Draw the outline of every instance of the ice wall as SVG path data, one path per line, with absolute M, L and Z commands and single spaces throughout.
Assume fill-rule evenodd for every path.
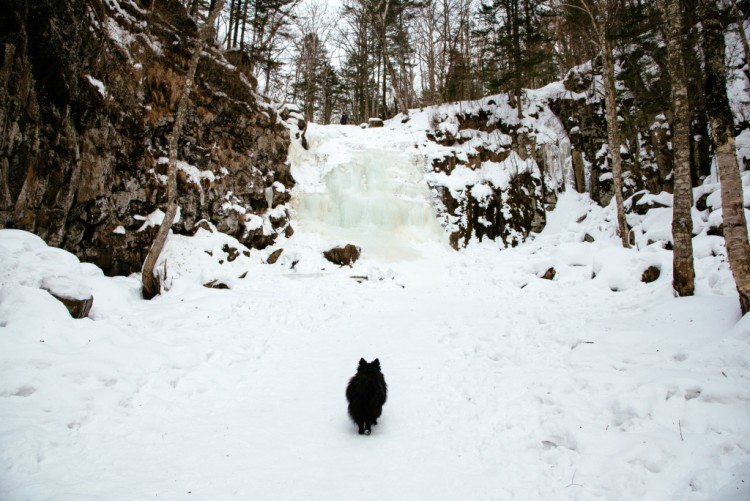
M 364 148 L 332 138 L 326 148 L 335 154 L 312 154 L 306 159 L 298 159 L 302 165 L 292 168 L 296 179 L 302 178 L 295 203 L 297 227 L 302 232 L 317 233 L 332 244 L 353 243 L 363 248 L 363 256 L 370 255 L 391 259 L 406 259 L 416 257 L 430 244 L 447 245 L 447 235 L 438 222 L 432 204 L 432 197 L 424 176 L 424 161 L 416 152 L 390 149 Z M 316 169 L 320 176 L 317 183 L 309 182 L 310 172 Z

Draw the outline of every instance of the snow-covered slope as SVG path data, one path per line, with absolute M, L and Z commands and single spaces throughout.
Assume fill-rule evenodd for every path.
M 233 238 L 201 229 L 196 238 L 172 237 L 166 250 L 170 289 L 149 303 L 140 299 L 138 277 L 107 278 L 94 265 L 76 264 L 79 276 L 95 295 L 90 319 L 74 320 L 48 293 L 3 267 L 0 292 L 0 499 L 12 501 L 30 499 L 309 499 L 688 500 L 741 500 L 750 497 L 750 323 L 740 319 L 731 276 L 719 255 L 699 258 L 697 297 L 676 300 L 671 294 L 670 252 L 654 245 L 642 251 L 622 250 L 613 236 L 613 209 L 597 207 L 581 195 L 562 195 L 543 232 L 526 244 L 500 252 L 487 242 L 456 252 L 443 245 L 426 245 L 407 260 L 365 253 L 352 269 L 325 266 L 314 243 L 326 238 L 304 233 L 305 223 L 284 243 L 297 261 L 266 265 L 257 251 L 247 256 Z M 382 418 L 370 437 L 359 436 L 346 414 L 344 388 L 360 357 L 380 358 L 390 391 Z M 33 270 L 40 242 L 0 230 L 0 254 Z M 651 264 L 661 268 L 661 278 L 647 285 L 638 280 Z M 57 272 L 48 262 L 45 273 L 65 275 L 72 260 L 60 260 Z M 229 290 L 208 289 L 200 285 L 217 278 L 231 285 Z M 551 266 L 557 271 L 554 280 L 538 278 Z M 241 251 L 228 261 L 230 247 Z

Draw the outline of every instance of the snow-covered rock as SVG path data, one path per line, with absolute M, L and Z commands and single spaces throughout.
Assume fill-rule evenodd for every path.
M 34 235 L 20 230 L 0 229 L 0 277 L 6 296 L 19 288 L 43 289 L 60 301 L 68 310 L 73 318 L 86 318 L 93 304 L 92 292 L 83 272 L 81 264 L 76 256 L 62 249 L 47 246 L 42 239 Z

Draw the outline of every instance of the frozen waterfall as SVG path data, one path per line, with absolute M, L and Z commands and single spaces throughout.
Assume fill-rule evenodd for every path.
M 425 161 L 414 147 L 413 142 L 406 141 L 402 133 L 387 134 L 382 128 L 377 138 L 369 131 L 351 127 L 330 127 L 308 130 L 311 147 L 310 151 L 296 151 L 291 154 L 294 177 L 298 183 L 295 204 L 297 225 L 300 232 L 319 234 L 327 244 L 352 243 L 361 247 L 364 255 L 396 260 L 417 257 L 426 245 L 447 243 L 447 235 L 437 220 L 424 174 Z M 371 147 L 378 142 L 383 148 Z

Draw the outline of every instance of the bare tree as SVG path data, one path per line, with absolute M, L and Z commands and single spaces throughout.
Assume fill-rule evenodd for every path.
M 391 80 L 392 85 L 401 113 L 407 117 L 409 116 L 408 101 L 403 92 L 403 86 L 399 84 L 399 80 L 394 69 L 389 52 L 389 45 L 387 33 L 388 27 L 388 20 L 390 5 L 390 0 L 378 0 L 374 5 L 370 5 L 367 0 L 358 0 L 361 7 L 369 19 L 374 28 L 375 33 L 381 45 L 384 65 Z
M 363 121 L 377 114 L 376 105 L 377 100 L 373 95 L 371 76 L 371 64 L 370 59 L 373 45 L 370 38 L 371 26 L 368 18 L 358 4 L 346 2 L 341 10 L 343 22 L 339 23 L 337 35 L 338 49 L 344 60 L 341 64 L 344 76 L 349 82 L 347 89 L 347 97 L 354 121 Z
M 693 296 L 695 276 L 692 243 L 692 219 L 691 212 L 693 203 L 690 161 L 690 123 L 691 113 L 688 100 L 687 80 L 684 64 L 682 36 L 683 32 L 682 13 L 679 0 L 657 0 L 665 29 L 667 41 L 668 65 L 670 74 L 673 115 L 672 120 L 672 136 L 674 167 L 674 192 L 672 232 L 673 236 L 673 287 L 679 296 Z
M 178 148 L 190 95 L 194 84 L 195 75 L 203 48 L 208 41 L 213 39 L 215 31 L 214 24 L 219 13 L 223 7 L 225 0 L 215 0 L 205 24 L 200 28 L 190 61 L 175 115 L 175 120 L 169 140 L 169 160 L 167 172 L 167 210 L 144 263 L 142 271 L 142 291 L 145 298 L 150 299 L 160 293 L 161 285 L 160 280 L 154 276 L 154 269 L 166 241 L 177 212 L 177 158 Z
M 617 0 L 580 0 L 580 4 L 567 4 L 571 7 L 581 9 L 588 15 L 595 38 L 594 42 L 598 45 L 602 61 L 602 73 L 605 95 L 605 101 L 607 121 L 608 146 L 612 162 L 612 171 L 619 233 L 623 247 L 630 247 L 628 235 L 629 232 L 624 211 L 622 162 L 620 154 L 621 143 L 616 100 L 616 93 L 615 60 L 612 43 L 609 31 L 616 22 L 617 14 Z
M 335 89 L 330 88 L 330 78 L 325 78 L 332 72 L 327 49 L 333 36 L 335 21 L 328 11 L 327 4 L 321 1 L 312 1 L 305 4 L 296 19 L 295 26 L 297 33 L 293 40 L 295 53 L 294 60 L 295 68 L 294 99 L 302 98 L 304 115 L 307 121 L 312 121 L 316 118 L 314 114 L 319 104 L 325 104 Z M 319 116 L 325 122 L 325 111 Z
M 426 105 L 437 104 L 437 95 L 438 91 L 437 80 L 438 65 L 440 50 L 438 34 L 438 29 L 440 18 L 437 2 L 425 2 L 420 6 L 416 25 L 415 38 L 421 78 L 422 97 Z
M 743 204 L 743 187 L 736 155 L 735 141 L 733 134 L 733 118 L 726 91 L 725 48 L 723 28 L 715 0 L 701 0 L 701 15 L 703 27 L 703 49 L 705 60 L 705 83 L 706 107 L 710 122 L 712 137 L 715 144 L 715 154 L 720 177 L 724 235 L 729 264 L 733 274 L 739 296 L 742 313 L 750 312 L 750 246 Z

